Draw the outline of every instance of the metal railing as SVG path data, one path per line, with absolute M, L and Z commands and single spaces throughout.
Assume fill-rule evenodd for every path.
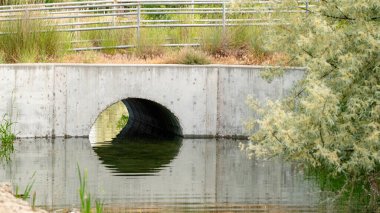
M 161 0 L 157 1 L 151 0 L 101 0 L 97 1 L 87 1 L 43 4 L 15 5 L 0 6 L 0 22 L 4 23 L 17 21 L 21 19 L 36 20 L 49 20 L 49 26 L 53 26 L 58 32 L 64 32 L 75 33 L 76 37 L 72 43 L 81 43 L 80 36 L 80 32 L 87 31 L 136 29 L 136 45 L 119 45 L 111 47 L 89 47 L 73 48 L 73 50 L 95 50 L 107 48 L 132 48 L 139 44 L 140 36 L 142 28 L 177 28 L 220 27 L 225 31 L 227 27 L 234 26 L 252 26 L 257 25 L 266 26 L 286 24 L 286 16 L 277 14 L 307 13 L 312 6 L 308 0 L 303 1 L 299 1 L 297 6 L 279 10 L 277 6 L 282 2 L 277 0 L 239 1 L 239 3 L 222 0 Z M 189 44 L 165 44 L 162 46 L 199 46 L 198 42 Z

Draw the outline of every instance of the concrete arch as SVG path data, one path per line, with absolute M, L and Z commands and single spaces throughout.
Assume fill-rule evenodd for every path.
M 60 64 L 23 64 L 21 65 L 0 65 L 0 115 L 5 114 L 11 115 L 11 119 L 16 123 L 14 131 L 19 132 L 18 137 L 60 137 L 64 136 L 81 137 L 87 137 L 94 122 L 101 111 L 107 108 L 110 103 L 114 103 L 127 97 L 142 98 L 156 102 L 164 106 L 177 117 L 182 128 L 182 134 L 186 137 L 199 137 L 221 136 L 244 137 L 250 134 L 244 127 L 244 122 L 256 116 L 246 104 L 247 95 L 251 95 L 262 102 L 269 100 L 277 100 L 286 95 L 297 81 L 303 78 L 303 68 L 289 68 L 282 77 L 269 82 L 261 78 L 260 73 L 268 67 L 211 65 L 203 66 L 167 65 L 100 65 Z

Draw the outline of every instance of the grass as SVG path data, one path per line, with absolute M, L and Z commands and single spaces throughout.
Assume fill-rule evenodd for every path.
M 163 55 L 165 51 L 165 48 L 160 46 L 166 42 L 165 38 L 166 30 L 165 28 L 153 28 L 149 29 L 141 29 L 141 30 L 139 38 L 137 42 L 137 46 L 135 50 L 135 55 L 140 58 L 146 59 L 150 58 L 159 57 Z
M 47 27 L 47 21 L 32 20 L 22 17 L 20 20 L 12 22 L 6 21 L 0 23 L 0 30 L 3 34 L 0 37 L 0 51 L 1 61 L 8 63 L 29 62 L 44 62 L 51 58 L 55 58 L 64 53 L 68 47 L 67 42 L 63 42 L 67 39 L 65 34 L 57 32 L 54 27 Z
M 23 193 L 21 195 L 19 192 L 19 188 L 20 187 L 16 186 L 15 193 L 15 197 L 20 198 L 24 200 L 30 198 L 30 194 L 32 189 L 35 182 L 35 180 L 34 178 L 36 173 L 35 171 L 30 179 L 32 180 L 27 184 L 27 185 Z M 33 195 L 33 199 L 32 205 L 34 209 L 36 197 L 36 193 L 34 191 Z
M 14 151 L 14 141 L 16 138 L 16 137 L 12 130 L 13 123 L 12 123 L 5 115 L 0 123 L 0 140 L 1 144 L 0 149 L 0 160 L 8 162 L 9 160 L 10 162 L 10 156 Z
M 87 171 L 81 172 L 79 165 L 77 165 L 77 170 L 80 183 L 79 190 L 79 195 L 81 203 L 81 212 L 84 213 L 91 213 L 91 195 L 88 191 L 87 186 L 87 181 L 88 176 Z M 103 206 L 103 202 L 100 201 L 96 199 L 95 201 L 96 209 L 95 207 L 96 213 L 102 213 L 104 208 Z

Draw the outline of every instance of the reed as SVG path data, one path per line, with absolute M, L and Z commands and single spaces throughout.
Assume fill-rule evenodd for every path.
M 21 195 L 19 192 L 19 188 L 20 187 L 16 186 L 15 193 L 15 197 L 20 198 L 24 200 L 28 199 L 29 197 L 30 199 L 30 194 L 32 190 L 33 186 L 35 182 L 35 180 L 34 178 L 36 173 L 35 171 L 30 179 L 31 180 L 27 185 L 23 193 Z M 33 194 L 33 203 L 35 203 L 35 191 Z
M 78 164 L 77 165 L 77 169 L 79 180 L 80 185 L 79 188 L 79 195 L 81 203 L 81 212 L 84 213 L 91 213 L 91 194 L 89 193 L 87 188 L 88 174 L 86 170 L 82 173 Z M 96 208 L 95 207 L 96 213 L 102 213 L 103 211 L 103 203 L 97 199 L 95 202 Z

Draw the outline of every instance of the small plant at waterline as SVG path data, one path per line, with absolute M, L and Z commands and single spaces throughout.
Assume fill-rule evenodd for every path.
M 80 199 L 81 203 L 81 212 L 84 213 L 91 213 L 91 195 L 88 191 L 87 193 L 87 179 L 88 175 L 86 169 L 83 173 L 83 176 L 82 174 L 79 165 L 77 165 L 77 169 L 80 183 L 79 192 Z M 98 200 L 95 201 L 96 205 L 96 213 L 102 213 L 103 211 L 103 202 L 102 202 Z
M 19 191 L 19 187 L 17 184 L 15 188 L 15 192 L 14 196 L 23 200 L 26 200 L 31 197 L 30 196 L 33 186 L 35 182 L 35 181 L 34 177 L 36 173 L 35 171 L 30 179 L 30 181 L 27 185 L 23 193 L 20 194 Z M 36 196 L 36 192 L 33 192 L 32 199 L 32 209 L 35 209 Z
M 0 140 L 1 144 L 0 149 L 0 161 L 5 160 L 5 161 L 9 161 L 10 160 L 10 156 L 14 151 L 14 145 L 13 143 L 16 137 L 14 133 L 12 131 L 12 126 L 13 124 L 5 115 L 0 123 Z

